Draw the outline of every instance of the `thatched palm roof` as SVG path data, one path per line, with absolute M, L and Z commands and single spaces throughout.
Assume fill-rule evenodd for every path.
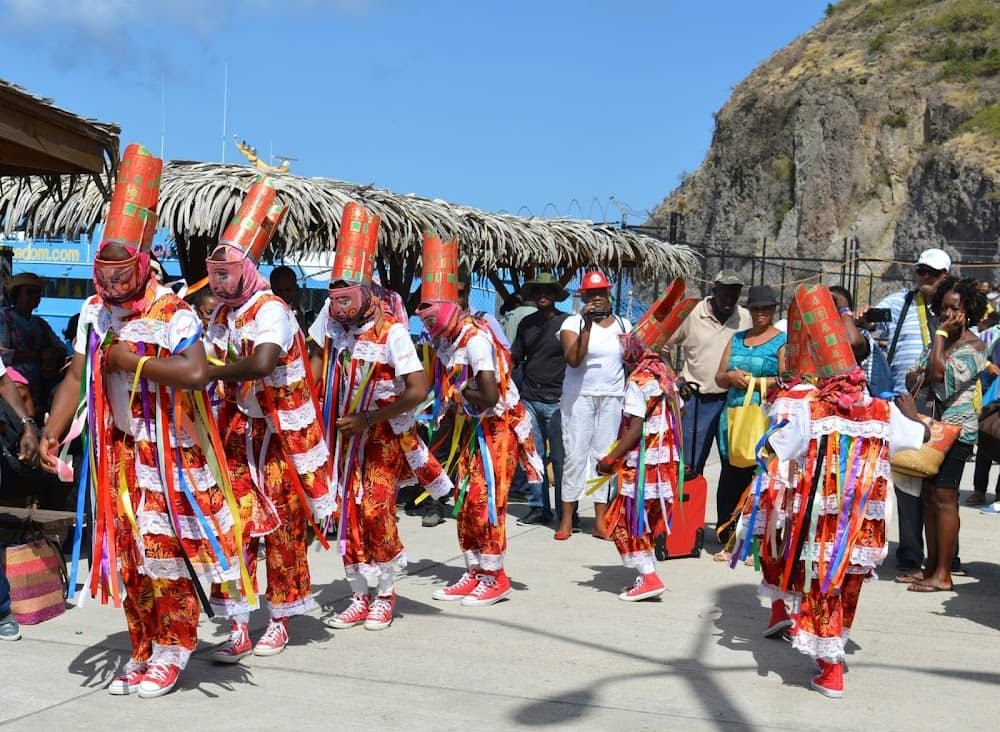
M 37 97 L 18 86 L 0 78 L 0 174 L 3 178 L 33 175 L 44 176 L 53 184 L 51 176 L 66 175 L 91 175 L 99 186 L 110 188 L 118 160 L 118 125 L 84 118 L 58 107 L 49 99 Z M 3 179 L 5 189 L 12 182 Z
M 595 225 L 583 220 L 529 218 L 485 212 L 464 206 L 326 178 L 307 178 L 286 174 L 273 176 L 280 198 L 290 208 L 272 247 L 288 256 L 329 252 L 334 245 L 343 207 L 349 200 L 359 202 L 382 218 L 379 255 L 402 264 L 418 257 L 424 228 L 433 228 L 443 236 L 458 236 L 463 261 L 476 273 L 506 268 L 550 267 L 564 271 L 594 264 L 611 268 L 624 267 L 655 276 L 673 276 L 694 273 L 698 259 L 691 249 L 612 227 Z M 182 249 L 191 241 L 218 238 L 257 173 L 252 167 L 174 161 L 164 166 L 159 207 L 159 224 L 169 229 Z M 5 234 L 20 230 L 33 237 L 54 236 L 76 237 L 104 220 L 107 203 L 95 184 L 79 185 L 60 196 L 46 196 L 46 185 L 36 179 L 0 189 L 0 226 Z

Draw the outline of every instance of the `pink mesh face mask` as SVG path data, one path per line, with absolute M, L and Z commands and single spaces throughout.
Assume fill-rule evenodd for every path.
M 259 273 L 253 261 L 239 248 L 224 244 L 216 248 L 211 257 L 206 263 L 208 274 L 209 285 L 214 295 L 225 304 L 235 307 L 241 306 L 255 293 L 269 288 L 269 284 Z M 220 252 L 224 258 L 219 258 Z
M 373 298 L 371 290 L 368 286 L 358 284 L 346 286 L 335 286 L 331 284 L 329 292 L 329 310 L 331 318 L 343 326 L 350 326 L 356 324 L 364 317 L 370 314 L 372 310 L 371 306 Z
M 150 274 L 150 261 L 148 253 L 140 251 L 133 247 L 110 242 L 102 247 L 94 261 L 93 278 L 97 292 L 103 301 L 117 305 L 124 306 L 142 297 Z M 120 246 L 130 255 L 127 259 L 119 260 L 101 259 L 101 253 L 110 245 Z
M 442 301 L 431 301 L 422 303 L 417 309 L 416 313 L 423 323 L 425 328 L 433 339 L 444 337 L 451 333 L 458 321 L 462 311 L 457 303 Z

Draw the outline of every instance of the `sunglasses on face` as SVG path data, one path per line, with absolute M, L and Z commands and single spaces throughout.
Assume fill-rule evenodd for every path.
M 915 273 L 919 276 L 937 276 L 940 272 L 925 265 L 920 265 L 915 268 Z

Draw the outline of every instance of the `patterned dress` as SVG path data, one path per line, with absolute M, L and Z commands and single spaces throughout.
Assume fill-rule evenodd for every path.
M 85 356 L 88 379 L 92 476 L 95 480 L 93 498 L 94 571 L 91 581 L 92 594 L 98 587 L 104 559 L 112 566 L 112 573 L 103 575 L 106 600 L 108 589 L 117 602 L 115 568 L 120 570 L 125 589 L 124 607 L 135 661 L 162 660 L 183 667 L 197 642 L 198 598 L 195 582 L 234 582 L 240 579 L 238 512 L 226 487 L 226 476 L 214 469 L 224 463 L 205 394 L 167 387 L 140 377 L 132 394 L 133 373 L 105 373 L 105 347 L 119 341 L 141 356 L 166 357 L 183 352 L 200 338 L 201 324 L 192 309 L 169 289 L 151 283 L 147 288 L 142 310 L 138 313 L 105 304 L 95 295 L 82 306 L 75 346 L 76 353 Z
M 511 362 L 509 352 L 499 341 L 485 321 L 467 315 L 460 323 L 461 328 L 455 342 L 440 349 L 438 355 L 445 371 L 443 402 L 463 411 L 473 422 L 468 444 L 460 454 L 458 467 L 457 524 L 459 543 L 468 567 L 480 567 L 488 572 L 502 569 L 507 546 L 506 533 L 506 510 L 510 483 L 519 461 L 529 482 L 540 482 L 543 466 L 532 441 L 530 420 L 511 377 Z M 468 405 L 456 405 L 457 389 L 482 371 L 494 371 L 499 389 L 499 400 L 493 408 L 481 414 L 474 413 Z
M 266 597 L 273 619 L 302 614 L 314 608 L 307 556 L 307 526 L 310 515 L 327 516 L 333 511 L 334 500 L 328 484 L 329 454 L 318 417 L 319 411 L 309 369 L 303 336 L 285 302 L 268 291 L 261 291 L 235 310 L 223 305 L 213 315 L 208 334 L 217 358 L 230 362 L 249 358 L 259 344 L 274 343 L 282 349 L 277 366 L 270 375 L 248 383 L 225 382 L 225 397 L 219 408 L 219 422 L 234 490 L 246 528 L 244 549 L 250 574 L 254 579 L 260 538 L 265 537 Z M 220 586 L 213 588 L 212 606 L 229 617 L 242 616 L 250 610 L 247 598 Z
M 374 579 L 406 566 L 406 554 L 397 529 L 395 503 L 398 486 L 419 482 L 434 498 L 447 494 L 453 485 L 418 433 L 413 411 L 406 411 L 389 420 L 375 423 L 359 438 L 344 440 L 334 423 L 342 415 L 372 411 L 391 405 L 405 389 L 403 376 L 424 370 L 406 328 L 387 312 L 379 308 L 373 320 L 357 328 L 346 329 L 330 317 L 328 308 L 322 309 L 309 331 L 313 340 L 323 346 L 323 370 L 319 389 L 332 457 L 331 481 L 335 488 L 340 515 L 340 549 L 348 579 L 363 577 Z
M 621 429 L 623 435 L 631 417 L 644 419 L 642 436 L 639 444 L 628 453 L 618 474 L 619 491 L 610 502 L 606 514 L 606 528 L 621 556 L 624 566 L 637 569 L 642 575 L 656 571 L 652 540 L 656 535 L 664 533 L 680 477 L 678 469 L 680 458 L 680 401 L 672 382 L 657 357 L 643 359 L 630 375 L 626 384 L 624 410 Z
M 839 397 L 836 384 L 828 384 L 806 396 L 782 405 L 789 423 L 771 436 L 770 442 L 780 460 L 796 460 L 799 471 L 785 498 L 784 547 L 775 555 L 781 565 L 780 590 L 802 598 L 798 608 L 792 608 L 798 625 L 792 645 L 802 653 L 833 663 L 842 661 L 858 602 L 862 582 L 873 575 L 887 553 L 885 518 L 893 490 L 889 455 L 897 450 L 919 448 L 923 441 L 924 426 L 906 419 L 892 403 L 864 396 L 854 405 Z
M 741 331 L 733 334 L 727 370 L 739 369 L 755 377 L 774 377 L 778 375 L 778 352 L 786 344 L 787 338 L 786 334 L 780 333 L 764 343 L 753 346 L 746 345 L 745 339 L 750 331 Z M 730 387 L 727 392 L 726 406 L 721 413 L 717 436 L 721 460 L 728 460 L 729 451 L 728 440 L 728 408 L 742 406 L 746 395 L 746 390 Z M 752 405 L 761 403 L 759 386 L 751 400 Z

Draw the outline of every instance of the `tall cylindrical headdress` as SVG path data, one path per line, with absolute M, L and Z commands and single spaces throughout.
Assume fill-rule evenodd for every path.
M 843 374 L 857 366 L 857 361 L 848 339 L 847 333 L 829 290 L 825 285 L 801 286 L 796 293 L 795 300 L 817 376 L 827 378 Z
M 370 285 L 374 271 L 380 218 L 355 202 L 349 202 L 344 209 L 338 234 L 334 259 L 331 275 L 331 282 L 340 280 L 350 283 Z
M 238 211 L 227 226 L 219 240 L 220 245 L 229 245 L 244 252 L 254 263 L 258 263 L 284 216 L 287 212 L 287 208 L 276 200 L 276 189 L 273 181 L 270 177 L 259 175 L 254 181 L 244 198 Z
M 424 233 L 422 258 L 421 301 L 426 302 L 458 302 L 458 248 L 457 237 L 444 241 L 432 229 Z
M 152 155 L 149 150 L 136 142 L 127 146 L 120 164 L 119 173 L 112 197 L 108 215 L 101 237 L 100 248 L 109 243 L 116 243 L 142 250 L 149 249 L 155 231 L 157 218 L 156 214 L 162 171 L 162 160 Z
M 672 282 L 663 296 L 650 307 L 637 324 L 633 332 L 652 350 L 657 350 L 663 347 L 681 324 L 691 312 L 698 302 L 697 298 L 683 298 L 685 291 L 683 279 L 677 278 Z

